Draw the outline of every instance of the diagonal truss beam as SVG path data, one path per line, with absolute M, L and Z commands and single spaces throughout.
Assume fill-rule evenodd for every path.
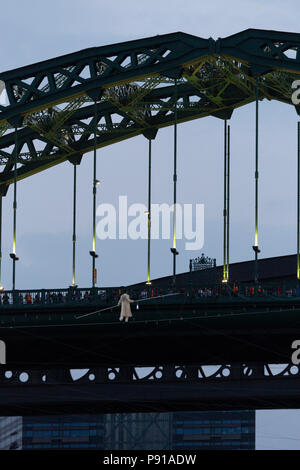
M 94 118 L 94 105 L 89 105 L 76 110 L 62 125 L 60 132 L 68 136 L 71 142 L 67 148 L 58 141 L 53 139 L 46 133 L 39 133 L 37 128 L 23 128 L 18 131 L 18 147 L 19 151 L 18 162 L 21 166 L 18 170 L 18 179 L 22 179 L 66 160 L 73 154 L 78 153 L 83 154 L 93 149 Z M 129 113 L 112 103 L 102 100 L 97 106 L 97 149 L 143 133 L 147 129 L 151 128 L 156 129 L 172 125 L 174 120 L 174 108 L 175 92 L 174 85 L 155 89 L 143 97 L 142 101 L 134 108 L 136 113 L 140 112 L 138 106 L 143 110 L 148 109 L 145 122 L 135 118 L 135 114 Z M 179 86 L 177 95 L 178 105 L 178 122 L 183 122 L 212 114 L 226 108 L 226 105 L 212 103 L 204 94 L 188 83 L 183 83 Z M 13 160 L 14 152 L 14 131 L 0 138 L 0 162 L 5 163 Z M 12 172 L 0 173 L 0 185 L 11 183 L 13 176 Z M 244 94 L 242 102 L 240 97 L 236 100 L 235 105 L 239 106 L 254 99 L 251 95 Z M 44 146 L 43 150 L 39 150 L 40 145 Z M 24 152 L 25 145 L 29 151 Z M 234 103 L 231 99 L 230 106 Z
M 164 127 L 173 124 L 174 90 L 172 79 L 181 77 L 177 105 L 179 122 L 210 115 L 222 118 L 229 118 L 233 109 L 253 101 L 255 75 L 262 75 L 260 82 L 259 98 L 275 99 L 290 104 L 291 84 L 300 72 L 300 34 L 249 29 L 223 39 L 205 39 L 179 32 L 101 47 L 91 48 L 6 72 L 0 73 L 0 91 L 5 87 L 9 103 L 0 106 L 0 164 L 5 165 L 4 171 L 0 174 L 0 186 L 7 186 L 12 181 L 11 166 L 14 149 L 13 135 L 8 128 L 18 126 L 18 178 L 21 179 L 64 161 L 75 154 L 89 152 L 92 147 L 91 137 L 92 121 L 90 102 L 96 100 L 99 120 L 97 124 L 97 147 L 102 147 L 144 133 L 146 129 Z

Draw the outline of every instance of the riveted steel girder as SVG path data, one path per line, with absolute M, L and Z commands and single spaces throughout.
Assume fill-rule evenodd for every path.
M 72 155 L 86 153 L 93 148 L 93 133 L 96 129 L 98 148 L 153 130 L 174 124 L 174 78 L 177 78 L 178 90 L 177 97 L 178 123 L 209 115 L 223 118 L 230 117 L 232 110 L 255 100 L 255 76 L 260 74 L 259 98 L 274 99 L 291 104 L 291 85 L 300 72 L 300 34 L 249 29 L 222 39 L 205 39 L 179 32 L 101 47 L 91 48 L 6 72 L 0 73 L 1 90 L 5 84 L 7 105 L 0 105 L 0 164 L 5 165 L 0 177 L 0 186 L 8 186 L 12 181 L 11 167 L 14 155 L 14 128 L 18 126 L 18 180 L 26 177 L 69 159 Z M 94 117 L 94 99 L 97 103 L 97 118 Z

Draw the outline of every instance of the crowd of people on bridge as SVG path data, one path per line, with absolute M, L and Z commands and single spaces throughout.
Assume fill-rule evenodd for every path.
M 278 297 L 300 297 L 300 289 L 296 287 L 284 287 L 284 285 L 246 285 L 235 283 L 230 285 L 218 285 L 211 287 L 180 287 L 176 289 L 173 287 L 153 287 L 149 288 L 144 286 L 127 289 L 128 296 L 133 300 L 164 296 L 176 292 L 187 298 L 194 299 L 201 299 L 207 301 L 211 298 L 215 300 L 221 297 L 261 297 L 265 296 Z M 85 289 L 71 288 L 64 290 L 45 290 L 22 292 L 24 291 L 3 291 L 0 295 L 0 304 L 7 305 L 12 304 L 27 305 L 50 304 L 79 303 L 87 303 L 116 304 L 124 291 L 124 288 L 103 288 Z

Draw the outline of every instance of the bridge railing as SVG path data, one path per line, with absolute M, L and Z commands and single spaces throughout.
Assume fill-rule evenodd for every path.
M 300 298 L 300 290 L 295 283 L 277 282 L 268 282 L 256 284 L 252 283 L 230 283 L 224 284 L 221 282 L 213 285 L 199 286 L 189 286 L 176 288 L 153 288 L 129 289 L 128 292 L 133 299 L 142 299 L 154 297 L 158 297 L 157 301 L 160 303 L 171 303 L 179 301 L 176 297 L 171 297 L 172 293 L 180 293 L 186 300 L 207 302 L 212 301 L 238 298 L 246 300 L 267 298 L 274 301 L 278 298 L 286 299 L 291 298 Z
M 221 284 L 223 283 L 207 287 L 193 287 L 182 289 L 183 294 L 190 297 L 195 298 L 209 299 L 210 298 L 223 298 L 227 297 L 236 298 L 248 298 L 246 299 L 256 298 L 285 298 L 300 297 L 300 288 L 294 283 L 279 282 L 277 283 L 273 282 L 257 283 L 259 284 L 249 283 L 236 283 Z
M 155 297 L 158 303 L 171 303 L 178 302 L 178 298 L 173 294 L 180 294 L 181 298 L 184 297 L 186 301 L 191 300 L 207 302 L 219 299 L 238 298 L 246 300 L 261 298 L 267 298 L 276 300 L 278 298 L 300 298 L 300 290 L 295 283 L 277 282 L 256 284 L 250 283 L 231 283 L 225 284 L 219 283 L 214 285 L 181 287 L 177 288 L 171 287 L 136 287 L 127 289 L 128 293 L 133 300 L 145 300 Z M 25 305 L 78 304 L 116 305 L 125 287 L 81 288 L 75 288 L 71 287 L 64 289 L 45 289 L 5 291 L 0 292 L 0 308 L 11 305 Z
M 1 306 L 16 305 L 43 305 L 58 304 L 87 303 L 109 303 L 119 299 L 121 292 L 121 288 L 114 288 L 81 288 L 53 289 L 18 290 L 12 291 L 12 290 L 0 292 L 0 300 Z

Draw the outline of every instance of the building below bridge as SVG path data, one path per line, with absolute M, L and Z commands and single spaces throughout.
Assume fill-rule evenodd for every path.
M 145 413 L 94 415 L 35 416 L 7 418 L 0 418 L 0 449 L 93 449 L 116 450 L 179 450 L 208 449 L 212 450 L 223 449 L 242 450 L 255 448 L 255 411 L 207 411 L 203 412 Z
M 22 450 L 23 423 L 23 417 L 0 417 L 0 450 Z

